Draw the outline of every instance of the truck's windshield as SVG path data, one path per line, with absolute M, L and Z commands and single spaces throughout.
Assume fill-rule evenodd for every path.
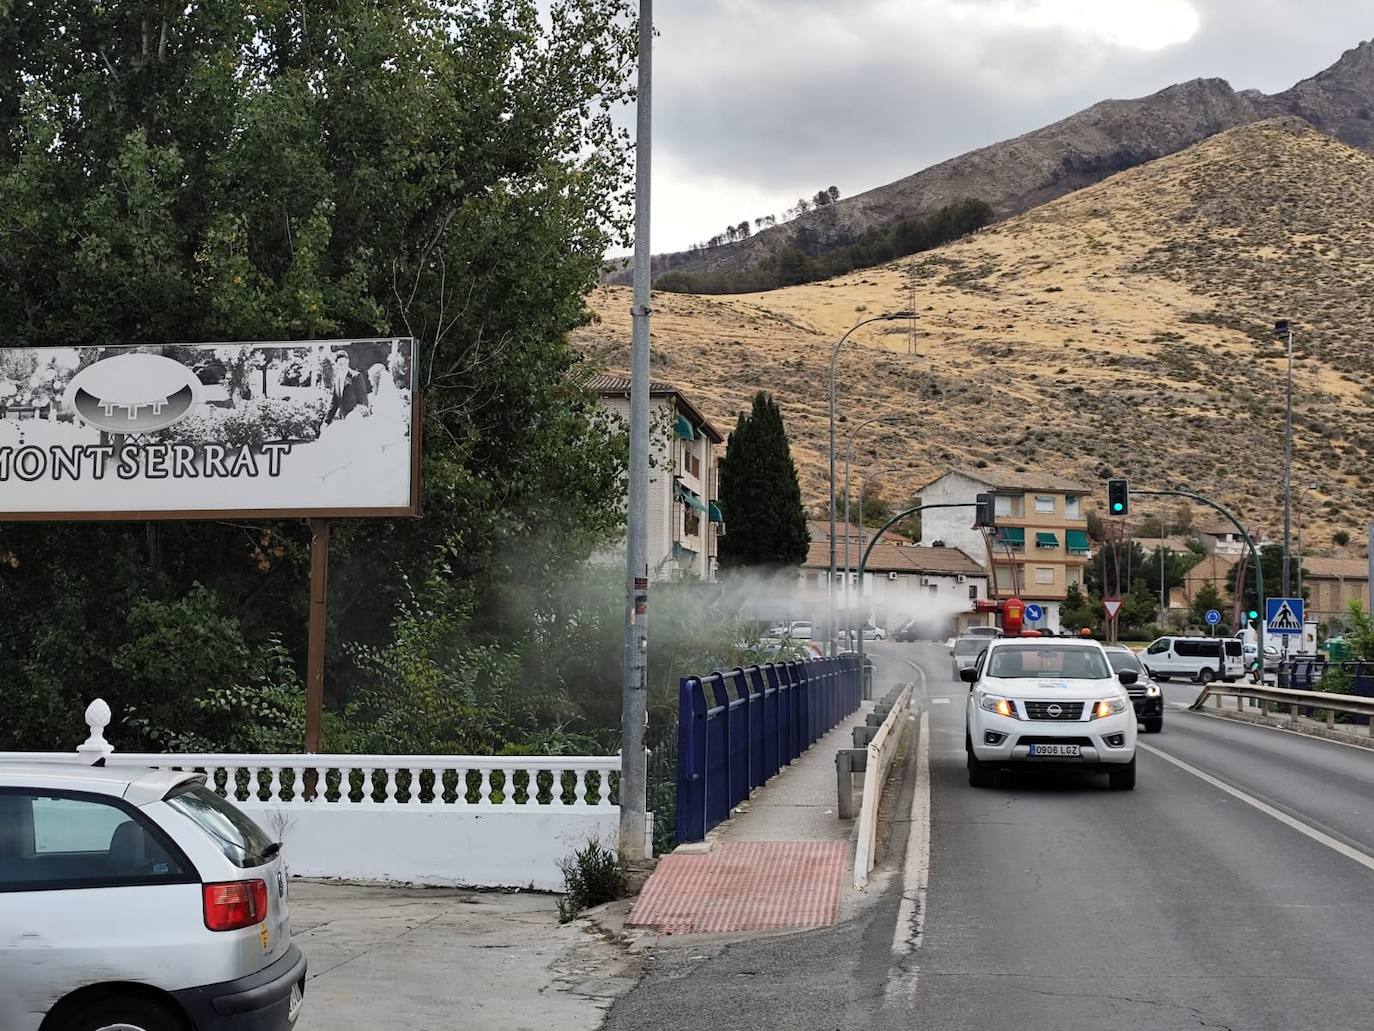
M 1039 645 L 1006 645 L 996 648 L 990 655 L 988 676 L 995 678 L 1048 677 L 1079 680 L 1106 679 L 1111 675 L 1101 652 L 1094 648 Z

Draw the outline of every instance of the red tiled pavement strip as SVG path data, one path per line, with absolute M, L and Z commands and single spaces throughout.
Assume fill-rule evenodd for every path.
M 672 854 L 662 857 L 629 915 L 629 924 L 653 928 L 664 934 L 711 933 L 826 926 L 836 923 L 849 844 L 846 840 L 821 842 L 721 842 L 708 854 Z

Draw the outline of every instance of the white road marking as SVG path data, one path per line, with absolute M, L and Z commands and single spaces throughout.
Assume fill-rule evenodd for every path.
M 889 1007 L 898 1003 L 910 1004 L 914 1000 L 919 970 L 911 961 L 912 953 L 920 946 L 923 935 L 929 872 L 931 804 L 930 757 L 930 722 L 928 712 L 923 712 L 919 724 L 919 739 L 916 757 L 916 780 L 911 809 L 905 863 L 902 872 L 902 889 L 892 947 L 893 964 L 885 990 L 885 998 Z
M 951 700 L 949 697 L 935 697 L 930 699 L 931 704 L 949 704 Z
M 1292 816 L 1153 746 L 1139 743 L 1138 747 L 1157 756 L 1275 819 L 1309 838 L 1368 869 L 1374 872 L 1374 857 L 1336 839 Z
M 1322 737 L 1305 733 L 1300 729 L 1236 719 L 1225 714 L 1225 710 L 1219 711 L 1206 709 L 1194 710 L 1188 705 L 1170 702 L 1169 705 L 1182 711 L 1190 711 L 1195 715 L 1223 721 L 1233 725 L 1251 726 L 1261 729 L 1279 732 L 1307 740 L 1368 752 L 1374 749 L 1374 738 L 1367 744 Z

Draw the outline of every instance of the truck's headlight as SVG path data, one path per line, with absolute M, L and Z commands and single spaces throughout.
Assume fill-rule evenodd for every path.
M 1158 685 L 1151 683 L 1146 690 L 1146 695 L 1149 697 L 1158 697 L 1161 693 L 1160 689 Z
M 993 712 L 998 715 L 1014 719 L 1019 719 L 1014 703 L 1010 699 L 990 694 L 982 694 L 979 698 L 979 704 L 982 709 Z
M 1094 708 L 1094 718 L 1105 718 L 1125 711 L 1128 704 L 1125 699 L 1118 697 L 1101 699 Z

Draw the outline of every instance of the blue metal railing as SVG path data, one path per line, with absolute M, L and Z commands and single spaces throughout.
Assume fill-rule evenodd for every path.
M 859 657 L 851 655 L 739 668 L 702 677 L 685 677 L 680 681 L 676 805 L 676 837 L 678 842 L 701 841 L 709 830 L 728 817 L 732 809 L 810 747 L 818 739 L 859 708 L 864 694 Z
M 1329 662 L 1317 659 L 1302 658 L 1281 662 L 1278 673 L 1278 686 L 1298 690 L 1321 690 L 1321 681 L 1327 672 L 1339 670 L 1349 675 L 1351 682 L 1351 694 L 1366 697 L 1374 697 L 1374 662 L 1360 661 L 1345 661 Z M 1357 715 L 1346 717 L 1353 723 L 1367 724 L 1369 717 Z

